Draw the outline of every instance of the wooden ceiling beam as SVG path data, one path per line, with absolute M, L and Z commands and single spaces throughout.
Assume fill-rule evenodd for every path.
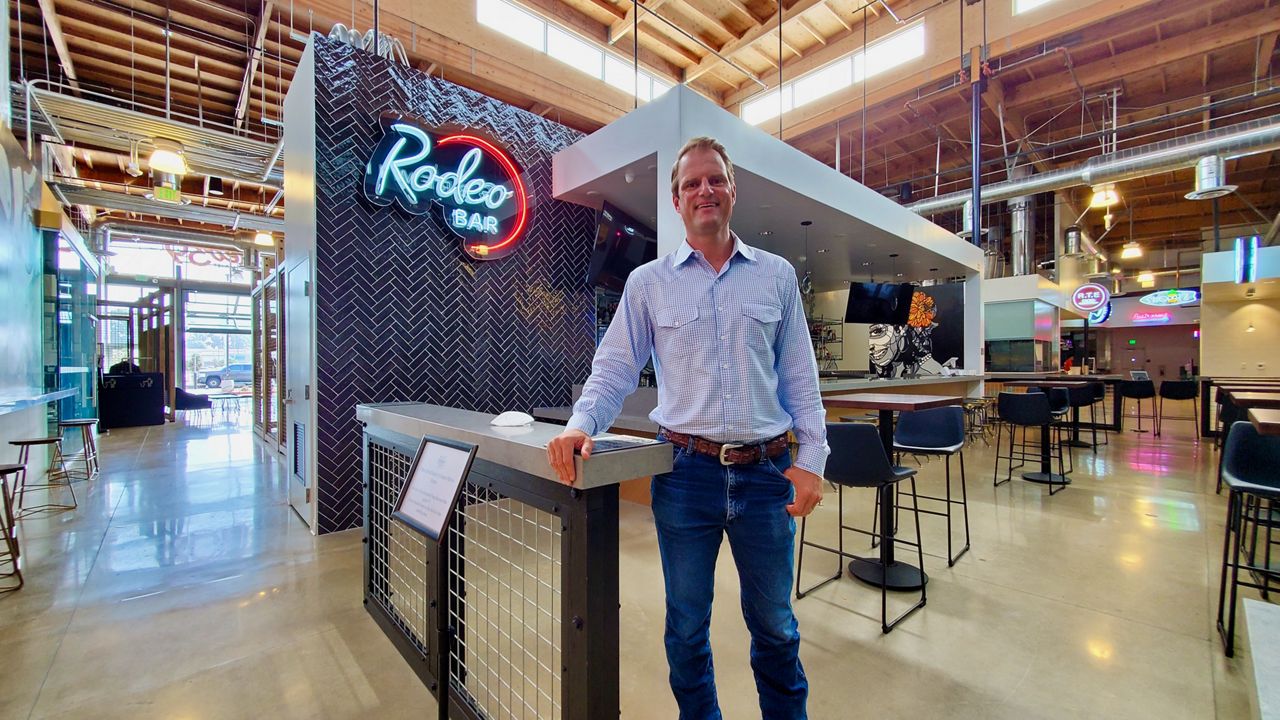
M 252 91 L 263 48 L 263 44 L 270 22 L 274 5 L 274 0 L 265 0 L 252 48 L 249 54 L 248 62 L 235 109 L 235 124 L 237 128 L 242 127 L 246 118 L 248 98 Z
M 726 3 L 733 9 L 737 11 L 756 25 L 760 24 L 763 21 L 741 0 L 726 0 Z
M 798 25 L 806 31 L 820 44 L 824 46 L 827 44 L 827 40 L 809 20 L 804 17 L 800 17 L 798 20 Z M 824 3 L 822 7 L 827 7 Z
M 1265 34 L 1280 32 L 1280 14 L 1271 9 L 1259 11 L 1216 22 L 1212 25 L 1113 56 L 1100 61 L 1079 65 L 1074 68 L 1074 77 L 1069 73 L 1060 73 L 1017 86 L 1008 93 L 1010 103 L 1020 105 L 1036 103 L 1058 96 L 1078 92 L 1076 83 L 1086 88 L 1109 82 L 1136 72 L 1153 69 L 1184 59 L 1204 55 Z
M 638 22 L 635 15 L 638 11 L 637 2 L 632 2 L 622 17 L 613 22 L 608 31 L 607 41 L 609 45 L 614 45 L 632 32 L 633 26 L 646 24 L 653 21 L 648 12 L 640 12 Z M 656 11 L 668 0 L 650 0 L 646 2 L 640 0 L 639 3 L 649 10 Z
M 820 5 L 827 10 L 829 15 L 835 19 L 838 23 L 844 27 L 845 31 L 850 32 L 852 31 L 852 26 L 846 21 L 840 15 L 828 2 L 825 1 Z
M 1255 61 L 1255 80 L 1261 80 L 1269 76 L 1273 56 L 1275 52 L 1278 37 L 1280 37 L 1280 33 L 1265 34 L 1260 36 L 1256 60 Z
M 752 28 L 737 39 L 726 44 L 720 51 L 720 55 L 730 58 L 744 47 L 752 44 L 776 31 L 776 23 L 770 23 L 766 20 Z M 684 69 L 683 83 L 691 83 L 708 72 L 724 64 L 720 56 L 712 54 L 703 58 L 692 67 Z M 788 23 L 802 15 L 811 8 L 823 2 L 825 0 L 797 0 L 783 12 L 782 20 L 784 28 Z
M 53 0 L 38 0 L 40 9 L 44 24 L 54 45 L 61 66 L 69 84 L 78 95 L 79 93 L 79 86 L 71 55 L 66 42 L 56 8 Z
M 726 25 L 724 21 L 708 10 L 697 4 L 696 0 L 676 0 L 678 4 L 704 19 L 714 27 L 734 39 L 741 37 L 741 33 L 736 32 Z

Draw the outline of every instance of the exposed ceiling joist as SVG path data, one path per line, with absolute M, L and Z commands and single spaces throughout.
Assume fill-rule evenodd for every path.
M 274 0 L 266 0 L 263 6 L 262 13 L 257 26 L 257 32 L 247 65 L 244 79 L 241 85 L 239 98 L 236 105 L 235 122 L 236 127 L 242 127 L 245 120 L 248 101 L 253 87 L 253 83 L 262 54 L 263 43 L 272 18 L 274 4 Z
M 721 56 L 728 58 L 743 48 L 777 31 L 777 23 L 767 21 L 756 25 L 736 40 L 728 43 L 721 49 L 719 55 L 711 54 L 703 58 L 693 67 L 685 69 L 683 82 L 690 83 L 725 63 Z M 811 8 L 822 3 L 825 0 L 799 0 L 783 12 L 782 22 L 784 27 L 790 22 L 802 15 Z
M 71 87 L 78 93 L 79 85 L 69 49 L 66 42 L 53 0 L 39 0 L 39 5 L 44 23 L 53 42 L 59 61 Z

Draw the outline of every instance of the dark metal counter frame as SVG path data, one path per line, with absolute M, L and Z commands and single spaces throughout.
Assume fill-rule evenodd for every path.
M 579 490 L 476 458 L 466 483 L 555 515 L 561 523 L 561 680 L 561 716 L 566 720 L 593 720 L 619 717 L 620 701 L 618 486 L 614 484 Z M 365 425 L 362 443 L 364 538 L 363 578 L 364 606 L 424 684 L 439 698 L 438 666 L 434 612 L 425 638 L 415 639 L 397 624 L 391 612 L 372 596 L 373 533 L 389 531 L 371 525 L 370 439 L 412 458 L 420 440 L 384 429 Z M 450 716 L 486 720 L 456 685 L 449 683 Z M 434 607 L 440 596 L 433 573 L 428 572 L 426 594 Z M 457 631 L 460 638 L 466 634 L 465 619 Z M 439 557 L 426 557 L 428 566 Z M 466 660 L 462 659 L 460 672 L 465 672 Z

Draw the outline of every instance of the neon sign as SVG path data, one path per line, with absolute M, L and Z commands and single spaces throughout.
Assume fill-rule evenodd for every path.
M 1110 294 L 1106 287 L 1095 283 L 1090 283 L 1078 287 L 1071 296 L 1071 303 L 1079 310 L 1086 313 L 1091 313 L 1107 304 L 1110 299 Z
M 505 257 L 515 251 L 528 223 L 529 202 L 519 169 L 509 155 L 489 141 L 471 134 L 440 134 L 395 113 L 384 113 L 379 120 L 384 132 L 365 167 L 363 188 L 366 198 L 380 206 L 396 205 L 406 212 L 416 215 L 426 214 L 434 206 L 440 207 L 444 223 L 463 241 L 464 251 L 474 259 L 490 260 Z
M 1199 294 L 1195 289 L 1177 290 L 1168 290 L 1156 291 L 1138 298 L 1141 303 L 1152 306 L 1161 307 L 1179 306 L 1199 301 Z
M 1090 313 L 1087 318 L 1087 323 L 1094 325 L 1098 325 L 1106 322 L 1111 315 L 1113 306 L 1109 301 L 1108 303 Z
M 1154 312 L 1140 311 L 1132 314 L 1130 319 L 1133 323 L 1156 324 L 1166 323 L 1172 321 L 1172 314 L 1166 311 L 1162 312 Z

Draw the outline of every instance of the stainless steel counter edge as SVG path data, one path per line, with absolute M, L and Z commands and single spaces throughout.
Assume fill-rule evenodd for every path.
M 356 418 L 363 423 L 417 438 L 428 435 L 475 444 L 478 458 L 555 482 L 560 482 L 546 460 L 545 444 L 565 429 L 560 425 L 538 422 L 523 427 L 496 427 L 489 424 L 493 416 L 489 414 L 421 403 L 357 404 Z M 670 445 L 664 443 L 599 454 L 584 462 L 576 456 L 577 479 L 573 487 L 585 489 L 615 484 L 625 480 L 667 472 L 672 469 L 672 453 Z
M 72 397 L 78 394 L 78 390 L 73 388 L 47 392 L 32 388 L 28 388 L 9 393 L 0 394 L 0 415 L 8 414 L 21 411 L 29 408 L 53 402 L 65 398 Z

